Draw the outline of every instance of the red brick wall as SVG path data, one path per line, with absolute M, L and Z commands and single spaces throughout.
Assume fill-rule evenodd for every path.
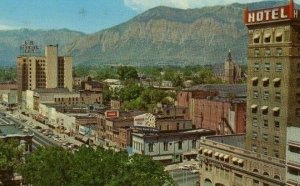
M 239 133 L 245 133 L 246 131 L 246 103 L 239 103 L 238 105 L 237 103 L 236 111 L 237 115 L 236 113 L 236 132 Z

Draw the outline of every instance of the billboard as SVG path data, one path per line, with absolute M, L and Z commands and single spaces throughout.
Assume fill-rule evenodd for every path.
M 108 118 L 118 118 L 119 116 L 119 111 L 117 110 L 107 110 L 105 113 L 105 117 Z

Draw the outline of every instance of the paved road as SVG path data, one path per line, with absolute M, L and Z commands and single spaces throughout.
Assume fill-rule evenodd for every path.
M 192 172 L 189 170 L 171 170 L 173 171 L 169 171 L 169 173 L 173 179 L 178 185 L 179 186 L 195 186 L 197 181 L 199 181 L 199 176 L 198 172 L 197 174 L 190 173 Z

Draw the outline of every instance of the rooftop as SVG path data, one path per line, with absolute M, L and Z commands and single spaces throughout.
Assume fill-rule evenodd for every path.
M 201 91 L 205 91 L 218 92 L 218 96 L 222 97 L 226 97 L 230 96 L 227 94 L 232 94 L 236 97 L 246 97 L 247 88 L 246 84 L 200 84 L 202 85 L 198 85 L 185 89 L 185 91 L 192 92 Z
M 232 146 L 240 148 L 244 148 L 245 144 L 245 134 L 237 134 L 233 135 L 225 135 L 215 136 L 211 136 L 205 137 L 206 139 L 211 140 L 216 142 L 221 143 Z
M 32 90 L 37 93 L 72 93 L 68 90 L 70 89 L 64 88 L 40 88 Z

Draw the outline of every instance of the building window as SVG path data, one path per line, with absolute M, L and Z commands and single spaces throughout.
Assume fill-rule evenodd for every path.
M 178 141 L 178 150 L 182 150 L 182 141 Z
M 269 91 L 264 91 L 263 99 L 265 100 L 269 98 Z
M 263 126 L 267 128 L 268 128 L 268 120 L 264 119 L 263 122 Z
M 282 70 L 282 63 L 276 63 L 275 71 L 277 72 L 281 72 Z
M 258 126 L 258 119 L 255 117 L 253 117 L 252 122 L 253 126 Z
M 296 108 L 295 113 L 296 117 L 300 117 L 300 108 Z
M 265 71 L 270 71 L 270 63 L 265 63 Z
M 268 113 L 268 106 L 262 106 L 261 109 L 262 110 L 262 114 L 267 115 Z
M 257 108 L 258 106 L 254 104 L 254 105 L 251 106 L 252 113 L 256 113 L 257 112 Z
M 276 48 L 276 56 L 282 56 L 282 48 Z
M 263 147 L 262 150 L 264 155 L 267 155 L 268 153 L 268 149 L 265 147 Z
M 263 85 L 265 87 L 267 87 L 269 84 L 269 78 L 265 77 L 262 79 Z
M 279 116 L 280 112 L 280 108 L 279 107 L 275 107 L 271 110 L 273 111 L 273 116 Z
M 153 152 L 153 148 L 154 144 L 153 143 L 149 143 L 149 152 Z
M 256 144 L 252 144 L 252 151 L 257 152 L 257 145 Z
M 282 42 L 283 41 L 282 34 L 283 33 L 277 33 L 276 36 L 276 40 L 275 38 L 276 42 Z
M 253 92 L 253 98 L 258 98 L 258 92 L 259 91 L 255 90 Z
M 257 139 L 257 134 L 258 136 L 257 132 L 253 131 L 252 135 L 252 139 L 255 140 Z
M 266 33 L 264 36 L 264 43 L 270 43 L 271 41 L 271 34 L 270 33 Z
M 252 80 L 252 84 L 253 86 L 257 86 L 258 84 L 258 78 L 256 77 L 254 77 L 250 80 Z
M 254 49 L 254 55 L 255 57 L 259 57 L 260 53 L 260 50 L 258 49 Z
M 257 33 L 253 36 L 253 42 L 256 44 L 260 43 L 260 35 L 261 34 Z
M 192 140 L 192 148 L 195 149 L 196 149 L 196 140 Z
M 265 49 L 265 56 L 270 56 L 271 54 L 271 50 L 269 49 Z
M 164 151 L 168 151 L 168 142 L 164 142 Z
M 279 136 L 274 136 L 274 144 L 279 144 Z
M 259 186 L 259 181 L 257 180 L 253 180 L 253 186 Z
M 274 82 L 274 87 L 280 87 L 281 79 L 280 78 L 276 78 L 272 81 Z
M 296 96 L 296 100 L 299 105 L 300 103 L 300 93 L 297 93 Z
M 243 182 L 243 176 L 239 174 L 235 173 L 234 175 L 236 176 L 234 178 L 236 182 L 241 183 Z
M 263 140 L 267 142 L 268 140 L 268 134 L 264 133 L 263 136 Z
M 277 150 L 272 151 L 274 152 L 274 156 L 277 158 L 279 158 L 279 151 Z
M 275 92 L 275 98 L 276 100 L 280 100 L 281 98 L 281 93 L 279 92 Z
M 278 121 L 274 121 L 274 126 L 275 130 L 279 130 L 280 124 L 280 122 Z

